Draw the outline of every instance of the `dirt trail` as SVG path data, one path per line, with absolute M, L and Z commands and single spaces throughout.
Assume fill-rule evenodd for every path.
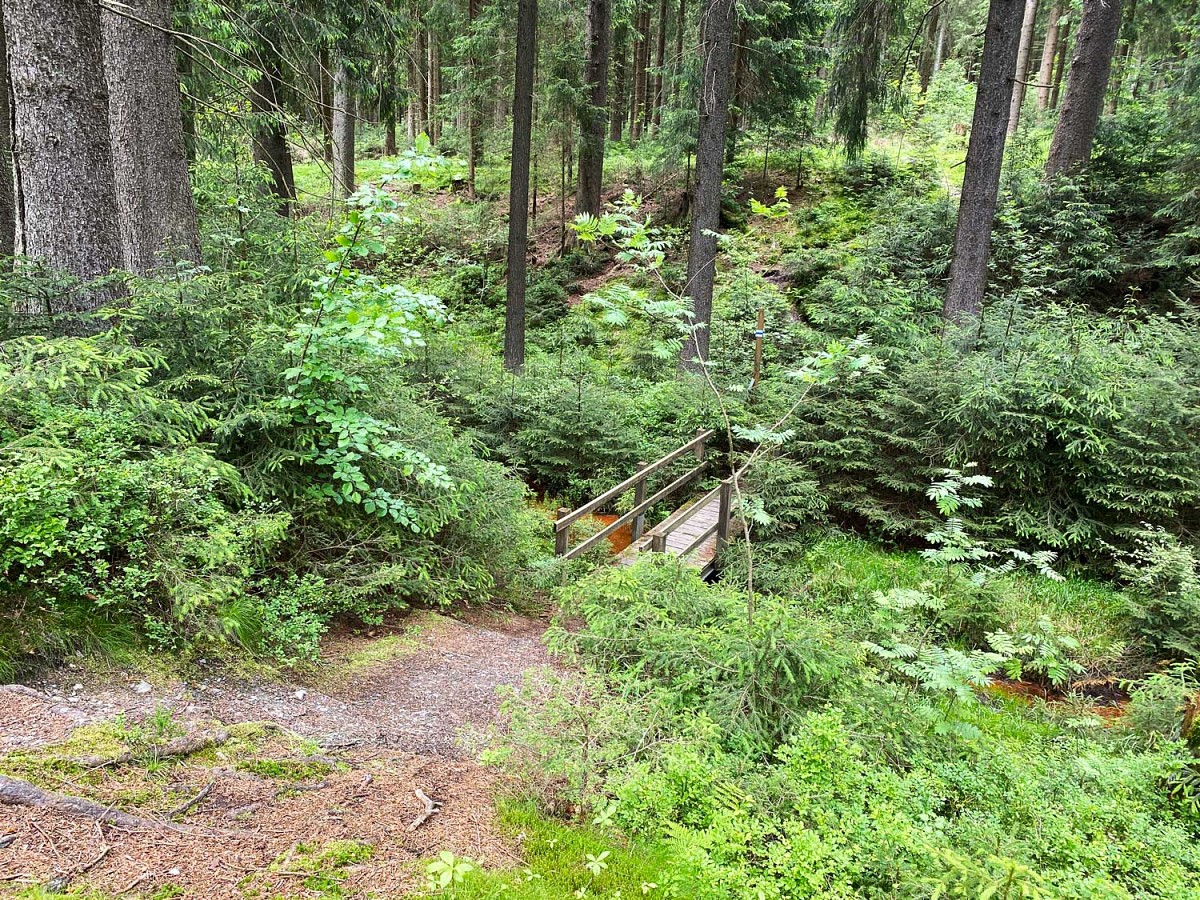
M 129 671 L 91 680 L 68 668 L 37 684 L 0 689 L 0 772 L 36 781 L 44 788 L 109 804 L 157 823 L 155 828 L 128 830 L 42 809 L 0 805 L 0 890 L 63 879 L 124 897 L 150 896 L 170 884 L 188 898 L 401 896 L 420 882 L 419 862 L 445 849 L 490 864 L 516 863 L 516 850 L 493 827 L 493 798 L 498 777 L 474 763 L 455 743 L 463 727 L 488 725 L 498 712 L 497 687 L 520 684 L 525 671 L 551 662 L 540 640 L 544 622 L 509 616 L 460 621 L 424 612 L 375 635 L 338 635 L 323 648 L 327 664 L 318 675 L 296 681 L 243 677 L 202 669 L 203 677 L 162 682 Z M 97 769 L 44 768 L 45 758 L 82 726 L 149 722 L 162 707 L 172 710 L 171 722 L 189 731 L 223 725 L 238 737 L 217 751 L 148 766 Z M 413 832 L 407 828 L 423 809 L 417 788 L 441 803 L 441 812 Z M 170 812 L 212 787 L 186 815 L 172 817 Z M 37 779 L 28 775 L 30 760 L 41 761 Z M 278 730 L 237 724 L 271 722 Z

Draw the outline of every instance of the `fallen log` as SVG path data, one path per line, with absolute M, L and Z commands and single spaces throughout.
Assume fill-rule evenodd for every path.
M 168 742 L 160 746 L 147 749 L 131 750 L 116 756 L 98 756 L 71 758 L 69 761 L 86 768 L 103 768 L 130 764 L 146 758 L 163 759 L 185 757 L 209 748 L 221 746 L 230 740 L 229 732 L 222 730 L 195 732 Z
M 22 780 L 0 775 L 0 804 L 48 809 L 70 815 L 85 817 L 96 821 L 128 828 L 156 829 L 161 827 L 158 823 L 103 806 L 87 799 L 44 790 Z

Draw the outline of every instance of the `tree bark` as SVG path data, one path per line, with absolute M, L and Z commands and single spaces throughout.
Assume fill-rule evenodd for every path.
M 1021 0 L 991 0 L 985 34 L 982 58 L 958 215 L 949 283 L 943 311 L 946 320 L 955 326 L 965 326 L 979 317 L 987 281 L 988 260 L 1013 89 L 1013 79 L 1021 33 L 1024 4 Z
M 253 154 L 255 161 L 266 168 L 272 179 L 272 192 L 280 202 L 277 209 L 280 216 L 290 216 L 291 204 L 297 199 L 292 158 L 288 142 L 286 126 L 279 100 L 279 89 L 282 82 L 281 63 L 273 44 L 266 42 L 260 50 L 260 63 L 264 70 L 251 91 L 251 109 L 254 119 Z
M 1084 0 L 1081 20 L 1065 95 L 1046 164 L 1046 177 L 1071 175 L 1087 165 L 1103 104 L 1121 20 L 1121 0 Z
M 473 200 L 476 196 L 476 170 L 480 155 L 480 130 L 481 126 L 480 101 L 478 94 L 479 61 L 476 57 L 475 43 L 478 38 L 478 30 L 477 21 L 479 13 L 480 0 L 468 0 L 468 39 L 470 43 L 467 58 L 467 84 L 466 88 L 468 151 L 468 193 Z
M 1070 40 L 1071 24 L 1069 19 L 1061 26 L 1058 38 L 1057 59 L 1050 100 L 1050 109 L 1057 109 L 1059 102 L 1063 77 L 1065 69 L 1065 64 L 1070 48 Z
M 7 45 L 2 16 L 0 14 L 0 271 L 7 271 L 11 266 L 11 257 L 16 251 L 16 236 L 17 216 L 15 172 L 12 135 L 11 102 L 9 91 Z
M 579 146 L 579 173 L 575 209 L 576 214 L 600 215 L 606 130 L 608 73 L 611 25 L 611 0 L 589 0 L 588 5 L 586 33 L 587 61 L 585 71 L 585 87 L 589 95 L 579 114 L 580 137 Z
M 701 50 L 704 65 L 698 104 L 699 121 L 692 220 L 685 289 L 693 304 L 692 321 L 694 326 L 681 351 L 680 367 L 690 371 L 699 371 L 708 357 L 709 335 L 718 244 L 715 233 L 719 227 L 726 130 L 729 102 L 730 75 L 736 19 L 736 0 L 706 0 L 703 15 Z
M 200 240 L 183 134 L 181 96 L 172 27 L 171 0 L 126 0 L 119 13 L 105 9 L 101 15 L 115 184 L 119 209 L 125 268 L 144 276 L 178 259 L 200 261 Z
M 1059 23 L 1063 14 L 1062 0 L 1054 0 L 1049 14 L 1038 72 L 1037 82 L 1036 106 L 1039 111 L 1044 111 L 1049 108 L 1054 74 L 1054 61 L 1058 43 Z
M 629 36 L 628 26 L 622 22 L 615 30 L 613 41 L 615 49 L 613 55 L 613 94 L 609 118 L 609 140 L 614 143 L 622 140 L 626 115 L 626 87 L 628 66 Z
M 1009 137 L 1015 134 L 1019 125 L 1021 110 L 1024 100 L 1029 64 L 1030 53 L 1038 6 L 1038 0 L 1026 0 L 1024 10 L 1015 69 L 1013 89 L 1010 105 L 1007 133 Z
M 388 60 L 385 66 L 383 91 L 380 102 L 382 107 L 382 118 L 384 126 L 384 139 L 383 154 L 387 157 L 395 156 L 397 152 L 397 84 L 394 58 L 389 50 Z
M 355 101 L 349 69 L 344 60 L 339 60 L 334 75 L 333 104 L 333 192 L 335 199 L 344 199 L 355 191 Z
M 416 67 L 417 83 L 414 88 L 418 95 L 418 110 L 419 130 L 428 136 L 431 129 L 428 101 L 429 97 L 429 86 L 428 82 L 426 33 L 423 25 L 418 22 L 414 42 L 413 54 L 416 60 Z
M 507 289 L 505 326 L 504 365 L 509 372 L 519 372 L 523 370 L 525 351 L 525 301 L 528 233 L 529 167 L 530 161 L 534 72 L 536 46 L 537 0 L 518 0 L 518 7 L 513 105 L 513 130 L 510 181 Z
M 429 90 L 427 104 L 429 123 L 429 137 L 433 145 L 439 143 L 441 138 L 441 115 L 440 102 L 441 98 L 440 49 L 437 34 L 430 30 L 427 34 L 428 58 L 428 76 L 427 81 Z
M 23 233 L 25 254 L 53 269 L 87 280 L 111 273 L 123 266 L 119 213 L 113 171 L 108 99 L 103 67 L 100 8 L 93 0 L 3 0 L 3 14 L 9 46 L 9 65 L 15 116 L 15 142 L 24 206 Z M 69 294 L 63 292 L 42 312 L 89 312 L 118 294 L 117 289 L 91 287 Z
M 664 71 L 667 28 L 667 0 L 659 0 L 657 40 L 652 95 L 649 119 L 655 130 L 661 123 L 661 113 L 664 100 Z
M 1137 4 L 1137 0 L 1130 0 L 1123 19 L 1125 36 L 1116 55 L 1116 66 L 1111 78 L 1111 83 L 1105 106 L 1105 114 L 1112 115 L 1116 113 L 1122 87 L 1124 76 L 1129 66 L 1130 59 L 1132 55 L 1133 36 L 1135 31 L 1135 20 Z

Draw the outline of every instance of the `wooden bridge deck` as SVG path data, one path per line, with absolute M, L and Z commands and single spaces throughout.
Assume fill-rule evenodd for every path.
M 643 533 L 645 516 L 652 508 L 698 483 L 709 469 L 704 457 L 705 442 L 714 432 L 699 430 L 695 438 L 652 463 L 640 464 L 636 473 L 575 510 L 560 507 L 555 522 L 555 554 L 568 559 L 575 558 L 604 541 L 619 528 L 631 527 L 634 541 L 618 558 L 619 563 L 628 564 L 642 552 L 668 553 L 681 558 L 707 576 L 714 571 L 720 548 L 727 539 L 731 516 L 732 480 L 727 478 L 718 487 L 680 507 L 662 522 Z M 571 525 L 585 516 L 616 500 L 627 491 L 633 492 L 633 507 L 575 546 L 571 546 Z M 666 466 L 694 454 L 696 463 L 693 467 L 647 497 L 647 479 L 656 472 L 667 472 Z
M 714 571 L 719 537 L 713 532 L 719 522 L 720 510 L 720 496 L 714 491 L 683 506 L 662 523 L 666 525 L 684 513 L 688 513 L 687 519 L 666 534 L 664 552 L 670 555 L 684 557 L 687 564 L 698 569 L 706 577 Z M 639 553 L 652 551 L 653 531 L 635 541 L 620 554 L 617 561 L 622 565 L 628 565 L 635 561 Z M 705 539 L 696 547 L 696 542 L 702 535 Z

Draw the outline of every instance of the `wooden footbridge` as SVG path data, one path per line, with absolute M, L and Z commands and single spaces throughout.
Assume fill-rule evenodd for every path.
M 705 457 L 706 444 L 715 432 L 702 430 L 692 440 L 651 463 L 641 463 L 634 475 L 574 510 L 559 508 L 555 523 L 555 555 L 570 559 L 579 556 L 627 525 L 631 527 L 632 543 L 617 559 L 626 565 L 643 552 L 665 553 L 680 557 L 707 576 L 715 570 L 718 553 L 728 539 L 731 517 L 732 479 L 723 480 L 719 486 L 697 498 L 694 491 L 686 491 L 708 473 L 709 464 Z M 596 512 L 631 489 L 634 495 L 631 509 L 573 547 L 571 543 L 571 526 L 584 517 Z M 695 464 L 687 471 L 647 497 L 647 480 L 690 455 L 694 456 Z M 682 495 L 687 500 L 662 522 L 645 531 L 645 515 L 652 507 Z

